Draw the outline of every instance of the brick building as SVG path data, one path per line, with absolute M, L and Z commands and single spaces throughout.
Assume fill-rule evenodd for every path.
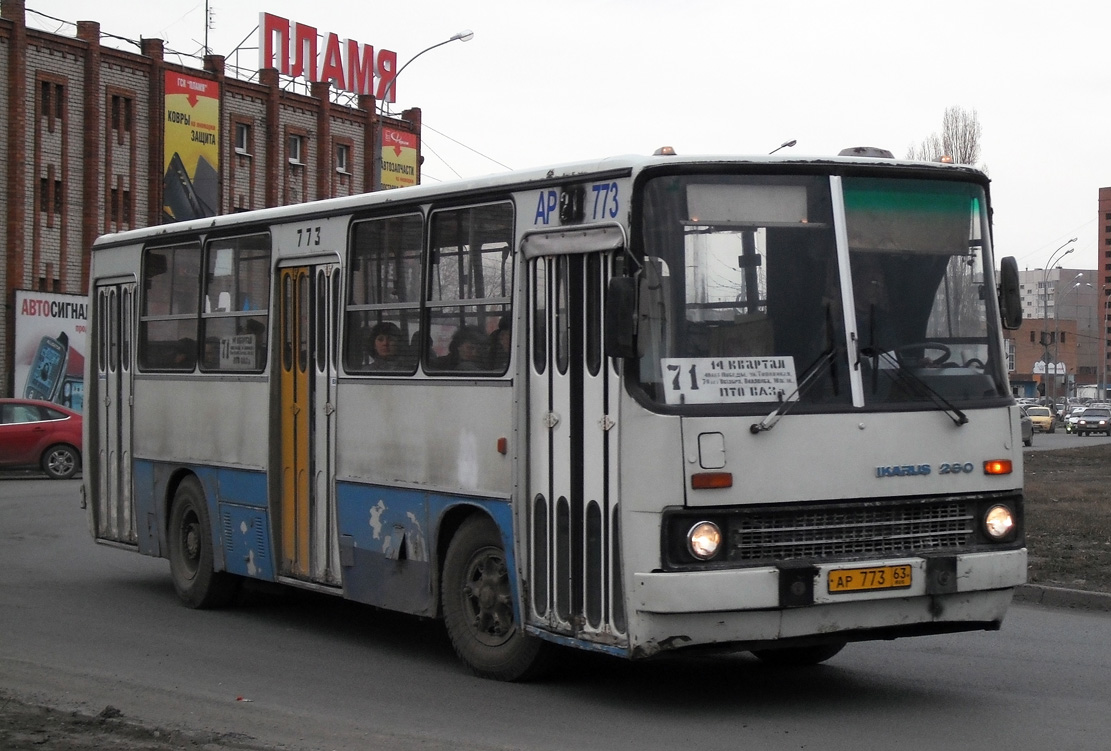
M 1097 226 L 1100 269 L 1100 282 L 1099 319 L 1102 323 L 1100 341 L 1101 350 L 1099 379 L 1106 389 L 1111 373 L 1111 308 L 1111 255 L 1111 187 L 1099 188 L 1098 201 L 1099 220 Z
M 86 295 L 90 246 L 102 234 L 162 223 L 175 215 L 168 207 L 183 189 L 187 205 L 203 209 L 201 216 L 281 205 L 375 190 L 383 187 L 381 129 L 409 136 L 417 149 L 410 180 L 419 182 L 420 109 L 405 110 L 398 119 L 378 116 L 373 95 L 351 95 L 352 105 L 341 104 L 328 82 L 299 85 L 303 93 L 287 90 L 288 79 L 272 68 L 251 72 L 257 80 L 242 80 L 227 72 L 224 57 L 210 54 L 196 70 L 165 60 L 162 40 L 141 39 L 137 53 L 102 46 L 99 23 L 79 20 L 74 37 L 27 29 L 25 0 L 0 0 L 0 185 L 3 197 L 0 224 L 5 261 L 0 267 L 0 285 L 4 293 L 4 313 L 0 321 L 0 395 L 11 395 L 14 387 L 15 291 Z M 182 81 L 210 83 L 219 125 L 214 125 L 212 171 L 175 182 L 166 166 L 169 82 L 176 72 Z M 202 186 L 210 200 L 196 199 Z

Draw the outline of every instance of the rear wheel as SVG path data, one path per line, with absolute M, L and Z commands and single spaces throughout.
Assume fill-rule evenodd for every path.
M 784 667 L 794 667 L 815 665 L 824 662 L 839 653 L 845 646 L 845 642 L 801 647 L 790 647 L 755 650 L 751 651 L 756 657 L 766 664 Z
M 172 578 L 178 595 L 187 606 L 200 609 L 225 606 L 235 598 L 239 582 L 238 577 L 214 570 L 214 556 L 211 525 L 203 490 L 195 477 L 187 477 L 179 484 L 173 500 L 168 531 L 169 555 Z
M 549 646 L 535 637 L 527 635 L 515 619 L 510 582 L 510 573 L 498 529 L 487 516 L 474 516 L 464 522 L 450 543 L 444 562 L 441 592 L 444 619 L 447 631 L 457 655 L 477 676 L 509 681 L 523 680 L 537 676 L 545 666 Z
M 53 479 L 67 479 L 72 477 L 80 466 L 80 456 L 76 449 L 67 445 L 55 445 L 45 451 L 41 460 L 42 469 Z

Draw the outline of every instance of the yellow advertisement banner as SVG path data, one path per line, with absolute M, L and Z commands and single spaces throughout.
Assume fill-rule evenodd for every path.
M 165 75 L 164 179 L 163 222 L 173 222 L 218 215 L 219 211 L 219 149 L 220 131 L 219 88 L 217 83 L 184 73 L 168 71 Z
M 394 188 L 416 185 L 418 181 L 419 139 L 417 134 L 384 126 L 381 131 L 380 170 L 380 188 Z

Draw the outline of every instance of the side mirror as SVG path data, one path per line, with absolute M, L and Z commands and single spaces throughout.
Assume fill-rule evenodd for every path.
M 605 353 L 608 357 L 621 358 L 637 357 L 635 338 L 637 315 L 637 280 L 631 277 L 616 277 L 611 279 L 608 285 L 604 315 L 604 331 Z
M 1006 257 L 1001 259 L 1000 276 L 999 305 L 1002 325 L 1005 329 L 1014 330 L 1020 328 L 1022 321 L 1022 310 L 1018 266 L 1015 257 Z

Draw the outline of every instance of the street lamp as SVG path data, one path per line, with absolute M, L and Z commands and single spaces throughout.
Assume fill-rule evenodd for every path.
M 453 35 L 447 39 L 422 50 L 405 62 L 389 81 L 383 93 L 382 100 L 383 104 L 381 109 L 384 114 L 388 115 L 388 111 L 389 97 L 392 92 L 396 79 L 406 67 L 419 57 L 429 51 L 454 41 L 460 41 L 465 42 L 469 41 L 475 36 L 472 30 L 463 30 Z
M 1076 242 L 1077 238 L 1072 238 L 1054 251 L 1051 255 L 1042 276 L 1043 311 L 1043 330 L 1042 334 L 1043 358 L 1046 372 L 1043 376 L 1043 385 L 1048 374 L 1050 359 L 1048 329 L 1048 290 L 1047 283 L 1049 272 L 1053 265 L 1075 250 L 1075 248 L 1064 249 L 1072 243 Z M 1050 404 L 1054 403 L 1053 394 L 1055 383 L 1055 378 L 1049 381 L 1049 387 L 1044 395 L 1050 399 Z
M 1076 280 L 1084 279 L 1084 273 L 1082 272 L 1076 274 L 1064 292 L 1057 294 L 1055 289 L 1055 325 L 1054 348 L 1054 369 L 1059 362 L 1059 343 L 1060 339 L 1059 318 L 1059 311 L 1064 300 L 1070 292 L 1077 290 L 1082 286 L 1092 287 L 1091 283 L 1084 283 Z M 1067 367 L 1065 380 L 1066 392 L 1065 396 L 1068 397 L 1068 390 Z M 1052 383 L 1056 384 L 1056 378 Z

